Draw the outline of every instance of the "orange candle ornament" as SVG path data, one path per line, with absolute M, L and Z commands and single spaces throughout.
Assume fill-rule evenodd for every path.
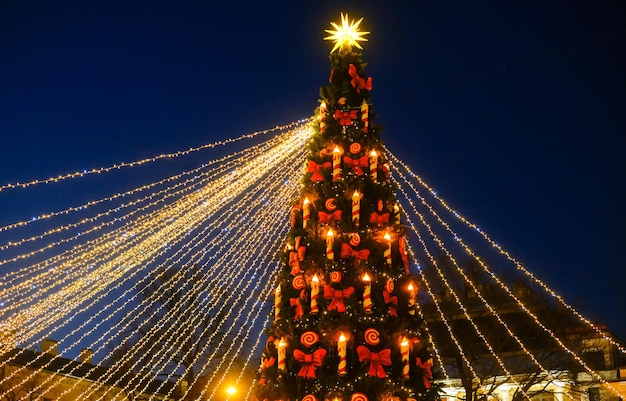
M 361 119 L 363 123 L 363 126 L 362 131 L 364 132 L 368 132 L 369 128 L 369 117 L 368 113 L 369 109 L 368 103 L 364 99 L 361 106 Z
M 310 202 L 308 198 L 308 197 L 304 199 L 303 204 L 303 228 L 306 229 L 308 224 L 308 222 L 310 219 Z
M 286 369 L 286 349 L 287 343 L 281 338 L 278 345 L 278 370 L 281 371 L 285 371 Z
M 281 290 L 280 286 L 278 286 L 275 291 L 275 320 L 277 320 L 280 318 L 280 314 L 281 294 Z
M 409 342 L 407 338 L 406 337 L 402 337 L 400 345 L 401 354 L 402 368 L 402 372 L 404 380 L 409 378 Z
M 314 275 L 311 281 L 311 294 L 310 313 L 313 314 L 317 314 L 319 311 L 318 301 L 319 291 L 319 279 L 317 275 Z
M 385 248 L 384 254 L 384 257 L 387 264 L 391 266 L 392 262 L 391 253 L 391 238 L 388 232 L 386 232 L 384 236 L 384 239 L 388 242 L 388 246 L 386 250 Z
M 352 220 L 356 227 L 359 227 L 360 213 L 360 196 L 359 192 L 355 190 L 352 196 Z
M 319 129 L 320 127 L 320 133 L 321 133 L 325 132 L 326 128 L 326 118 L 328 113 L 326 103 L 324 100 L 320 105 L 320 124 Z
M 333 230 L 329 229 L 326 236 L 326 253 L 327 259 L 332 260 L 334 260 L 334 252 L 333 247 L 334 239 L 334 235 Z
M 375 183 L 377 180 L 378 160 L 378 155 L 375 149 L 370 152 L 370 177 Z
M 363 303 L 363 307 L 364 313 L 369 314 L 373 313 L 372 312 L 371 287 L 371 280 L 368 274 L 366 273 L 365 273 L 362 278 L 364 284 Z
M 415 315 L 415 292 L 413 283 L 409 283 L 408 287 L 407 288 L 409 292 L 409 301 L 408 299 L 409 314 L 414 315 Z
M 339 181 L 341 178 L 341 165 L 340 167 L 341 159 L 341 151 L 338 146 L 336 146 L 333 151 L 332 158 L 332 169 L 333 167 L 332 180 L 335 181 Z
M 338 373 L 341 377 L 347 374 L 347 366 L 346 349 L 347 351 L 346 342 L 346 338 L 343 333 L 340 333 L 338 344 L 338 352 L 339 358 Z

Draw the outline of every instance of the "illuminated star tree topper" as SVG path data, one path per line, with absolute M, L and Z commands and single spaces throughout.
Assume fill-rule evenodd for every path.
M 354 46 L 361 49 L 360 41 L 368 41 L 363 36 L 370 33 L 368 32 L 363 32 L 359 31 L 359 26 L 363 19 L 362 18 L 355 22 L 354 21 L 349 21 L 348 15 L 341 13 L 341 26 L 331 21 L 331 25 L 336 29 L 332 30 L 324 30 L 331 35 L 326 37 L 323 40 L 332 40 L 336 42 L 331 52 L 332 54 L 336 49 L 345 50 L 343 49 L 350 50 Z

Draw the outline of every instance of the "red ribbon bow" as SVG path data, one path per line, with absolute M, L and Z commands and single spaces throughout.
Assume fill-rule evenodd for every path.
M 361 345 L 357 347 L 358 358 L 360 362 L 370 362 L 368 373 L 369 376 L 381 378 L 386 378 L 387 376 L 383 366 L 391 366 L 391 350 L 387 348 L 382 350 L 379 352 L 371 352 L 366 346 Z
M 345 258 L 354 257 L 358 260 L 367 260 L 369 256 L 370 252 L 368 249 L 357 250 L 353 250 L 351 246 L 344 242 L 344 243 L 341 244 L 341 258 Z
M 424 385 L 426 389 L 430 388 L 431 384 L 432 374 L 432 362 L 430 359 L 422 363 L 421 359 L 418 356 L 416 359 L 416 366 L 419 368 L 424 369 L 423 380 Z
M 300 262 L 304 260 L 306 251 L 306 246 L 301 246 L 295 251 L 291 251 L 289 254 L 289 264 L 291 267 L 291 275 L 298 275 L 300 272 Z
M 300 297 L 295 297 L 297 298 L 290 298 L 290 306 L 295 307 L 294 314 L 294 319 L 297 320 L 304 314 L 303 307 L 300 301 Z
M 328 169 L 332 167 L 332 162 L 327 162 L 319 164 L 312 160 L 310 160 L 307 169 L 307 173 L 312 173 L 311 177 L 311 181 L 316 182 L 324 180 L 324 177 L 320 170 L 323 169 Z
M 362 167 L 367 167 L 369 164 L 369 159 L 367 155 L 364 155 L 364 156 L 354 159 L 348 156 L 344 156 L 344 163 L 350 166 L 352 166 L 353 170 L 353 171 L 356 175 L 360 176 L 364 174 Z
M 259 381 L 259 384 L 264 387 L 267 382 L 267 380 L 264 374 L 264 370 L 268 369 L 269 367 L 273 366 L 276 361 L 277 360 L 273 357 L 262 357 L 261 360 L 261 377 Z
M 402 236 L 399 240 L 399 249 L 401 257 L 405 270 L 405 271 L 408 275 L 409 272 L 409 268 L 408 253 L 406 249 L 406 241 Z
M 383 296 L 385 304 L 389 306 L 389 312 L 390 316 L 398 316 L 396 308 L 398 304 L 398 297 L 396 296 L 391 296 L 391 295 L 388 290 L 383 290 Z
M 357 91 L 357 93 L 360 93 L 361 89 L 366 89 L 371 92 L 372 88 L 372 78 L 370 77 L 366 80 L 360 77 L 357 72 L 356 68 L 353 64 L 349 64 L 349 75 L 352 77 L 351 84 Z
M 293 355 L 296 360 L 302 364 L 301 368 L 297 375 L 301 377 L 308 378 L 316 378 L 316 373 L 315 366 L 321 366 L 327 351 L 325 349 L 321 348 L 311 354 L 307 354 L 301 350 L 295 349 Z
M 329 285 L 324 286 L 324 299 L 332 299 L 331 303 L 327 306 L 329 311 L 336 310 L 341 313 L 346 312 L 346 307 L 344 302 L 344 298 L 350 298 L 354 292 L 354 288 L 351 286 L 343 290 L 339 290 L 335 289 Z
M 380 214 L 376 212 L 372 212 L 369 218 L 369 222 L 372 223 L 376 224 L 377 226 L 381 226 L 388 223 L 390 214 L 388 213 L 382 213 Z
M 340 125 L 345 126 L 350 125 L 352 122 L 353 119 L 354 121 L 357 117 L 357 110 L 344 111 L 340 110 L 335 110 L 334 118 L 338 120 Z
M 323 211 L 318 211 L 318 216 L 320 225 L 321 224 L 326 224 L 331 222 L 332 220 L 341 221 L 342 217 L 342 212 L 341 210 L 337 210 L 331 213 L 327 213 Z

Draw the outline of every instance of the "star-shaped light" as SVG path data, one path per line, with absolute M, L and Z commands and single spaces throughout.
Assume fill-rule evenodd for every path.
M 362 36 L 370 33 L 368 32 L 363 32 L 359 31 L 359 26 L 363 19 L 363 18 L 355 22 L 348 19 L 348 15 L 341 13 L 341 26 L 333 22 L 330 23 L 336 30 L 324 30 L 331 35 L 326 37 L 323 40 L 334 40 L 335 44 L 331 52 L 331 53 L 339 48 L 341 50 L 345 48 L 349 51 L 353 45 L 361 50 L 362 48 L 359 42 L 362 41 L 368 41 Z

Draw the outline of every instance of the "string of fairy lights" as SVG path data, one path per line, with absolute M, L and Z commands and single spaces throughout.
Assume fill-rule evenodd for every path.
M 195 167 L 174 171 L 133 188 L 0 226 L 0 312 L 0 366 L 4 373 L 0 380 L 0 398 L 37 400 L 65 398 L 80 400 L 126 400 L 129 394 L 140 394 L 146 399 L 222 399 L 225 386 L 238 385 L 250 387 L 265 340 L 262 330 L 271 319 L 272 296 L 277 268 L 276 253 L 283 248 L 289 222 L 289 207 L 299 195 L 307 142 L 313 132 L 307 119 L 170 154 L 26 182 L 0 185 L 0 196 L 11 196 L 11 189 L 53 185 L 64 180 L 88 180 L 94 175 L 112 176 L 119 172 L 182 157 Z M 459 285 L 470 290 L 485 312 L 547 380 L 556 375 L 534 352 L 463 265 L 467 257 L 509 298 L 512 304 L 578 364 L 585 373 L 618 395 L 618 391 L 583 360 L 582 356 L 540 318 L 499 271 L 509 266 L 562 305 L 577 321 L 624 353 L 624 348 L 565 301 L 472 222 L 448 205 L 422 178 L 386 149 L 404 221 L 411 241 L 412 270 L 421 280 L 420 300 L 424 303 L 418 310 L 433 347 L 436 370 L 444 382 L 452 383 L 454 375 L 444 343 L 449 342 L 473 378 L 482 377 L 454 324 L 461 318 L 498 368 L 499 382 L 522 386 L 468 305 Z M 55 339 L 55 354 L 41 348 L 45 339 Z M 433 322 L 442 322 L 448 339 L 440 338 Z M 92 359 L 76 360 L 88 349 Z M 424 307 L 431 304 L 435 321 Z M 440 254 L 451 266 L 444 269 Z M 450 305 L 454 305 L 455 317 L 450 317 Z M 486 249 L 492 250 L 488 257 L 482 256 Z M 226 154 L 214 156 L 218 148 Z M 520 390 L 527 400 L 532 395 Z

